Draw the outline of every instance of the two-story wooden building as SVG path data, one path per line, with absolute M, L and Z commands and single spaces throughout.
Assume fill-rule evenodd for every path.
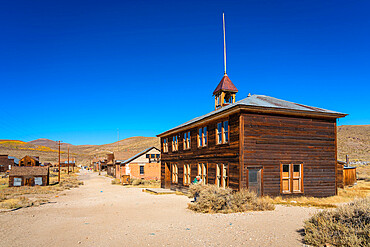
M 235 102 L 235 95 L 238 91 L 226 73 L 213 93 L 215 100 L 215 110 L 202 116 L 198 117 L 158 135 L 161 139 L 161 187 L 166 188 L 185 190 L 197 175 L 201 176 L 203 183 L 214 184 L 223 187 L 229 187 L 235 190 L 247 188 L 255 191 L 260 195 L 284 195 L 331 196 L 337 194 L 337 143 L 336 120 L 347 115 L 341 113 L 291 102 L 263 95 L 250 95 L 245 99 Z

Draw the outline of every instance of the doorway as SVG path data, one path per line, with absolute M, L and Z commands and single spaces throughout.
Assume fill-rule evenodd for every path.
M 165 163 L 165 189 L 170 189 L 171 187 L 171 174 L 170 165 L 167 163 Z
M 254 191 L 257 195 L 257 196 L 261 196 L 263 194 L 262 187 L 262 179 L 263 169 L 261 168 L 248 168 L 248 188 L 250 191 Z

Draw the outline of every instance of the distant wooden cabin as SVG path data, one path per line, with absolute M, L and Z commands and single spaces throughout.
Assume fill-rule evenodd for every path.
M 107 175 L 110 176 L 114 177 L 116 176 L 115 172 L 116 174 L 116 166 L 114 160 L 114 153 L 110 153 L 108 154 L 107 155 Z
M 47 167 L 35 166 L 15 166 L 10 170 L 9 177 L 9 187 L 22 186 L 36 186 L 34 185 L 44 186 L 49 185 L 49 168 Z
M 35 156 L 27 156 L 23 157 L 23 158 L 19 160 L 19 166 L 40 166 L 39 157 Z
M 246 98 L 236 102 L 235 95 L 238 91 L 226 73 L 213 93 L 215 100 L 215 110 L 157 135 L 161 138 L 161 187 L 185 191 L 198 174 L 205 184 L 214 184 L 220 187 L 228 187 L 234 190 L 247 189 L 255 191 L 259 195 L 300 195 L 321 197 L 330 196 L 337 194 L 337 119 L 346 116 L 346 114 L 300 104 L 262 95 L 250 95 Z
M 17 165 L 18 160 L 14 157 L 11 157 L 7 155 L 0 155 L 0 172 L 6 172 L 10 170 L 13 166 Z
M 121 178 L 122 175 L 130 175 L 131 178 L 143 179 L 148 180 L 160 180 L 161 173 L 160 170 L 160 150 L 154 147 L 151 147 L 120 163 L 120 168 L 116 173 L 117 178 Z
M 356 184 L 357 182 L 357 180 L 356 167 L 353 167 L 349 165 L 349 163 L 348 158 L 346 162 L 338 160 L 337 181 L 339 189 L 340 188 L 344 188 L 344 186 L 352 186 Z

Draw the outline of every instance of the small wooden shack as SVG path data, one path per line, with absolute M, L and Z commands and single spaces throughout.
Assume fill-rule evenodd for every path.
M 0 155 L 0 172 L 6 172 L 12 168 L 15 164 L 15 159 L 14 157 L 10 157 L 7 155 Z
M 23 158 L 19 160 L 19 166 L 40 166 L 39 157 L 35 156 L 27 156 L 23 157 Z
M 356 184 L 357 182 L 356 167 L 353 167 L 349 165 L 349 162 L 348 157 L 346 162 L 338 160 L 337 163 L 337 175 L 338 187 L 340 188 L 344 188 L 344 186 L 352 186 Z
M 34 185 L 44 186 L 49 185 L 49 168 L 47 167 L 36 166 L 34 167 L 25 166 L 21 167 L 13 167 L 10 172 L 9 175 L 9 187 L 22 186 L 36 186 Z

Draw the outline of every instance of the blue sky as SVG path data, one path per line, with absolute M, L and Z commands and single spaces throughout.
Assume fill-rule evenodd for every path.
M 214 109 L 213 91 L 223 75 L 222 11 L 226 17 L 228 75 L 239 90 L 236 100 L 245 98 L 249 93 L 267 95 L 290 101 L 347 113 L 347 117 L 339 120 L 339 124 L 370 124 L 369 86 L 370 76 L 370 31 L 369 1 L 209 1 L 18 1 L 2 1 L 0 8 L 0 84 L 1 88 L 0 121 L 0 139 L 17 139 L 27 141 L 39 138 L 46 138 L 77 144 L 102 144 L 117 141 L 117 127 L 120 131 L 120 138 L 135 136 L 152 136 Z

